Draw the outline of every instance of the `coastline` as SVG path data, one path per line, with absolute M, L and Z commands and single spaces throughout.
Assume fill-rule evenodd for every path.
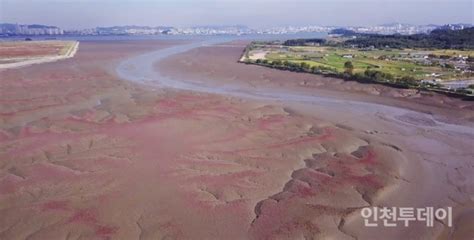
M 73 58 L 79 49 L 79 42 L 75 41 L 72 46 L 73 47 L 68 48 L 67 52 L 65 54 L 58 56 L 48 56 L 36 58 L 20 58 L 2 59 L 6 61 L 11 60 L 17 61 L 13 63 L 0 64 L 0 70 L 2 69 L 6 69 L 19 68 L 37 64 L 47 63 L 59 61 L 71 58 Z

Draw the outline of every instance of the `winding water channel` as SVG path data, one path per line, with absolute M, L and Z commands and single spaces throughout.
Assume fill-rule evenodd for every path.
M 154 51 L 127 59 L 120 63 L 116 69 L 118 76 L 124 79 L 146 85 L 152 88 L 164 88 L 216 94 L 241 98 L 263 100 L 314 104 L 320 107 L 326 107 L 335 110 L 366 115 L 382 115 L 392 122 L 425 129 L 457 132 L 474 134 L 474 128 L 469 126 L 450 124 L 438 121 L 431 115 L 401 108 L 379 104 L 359 101 L 345 100 L 329 97 L 325 97 L 286 90 L 265 89 L 262 87 L 258 89 L 236 85 L 214 86 L 210 83 L 199 83 L 167 77 L 160 73 L 153 65 L 171 56 L 204 46 L 208 46 L 225 42 L 231 40 L 223 38 L 215 38 L 167 48 Z M 427 120 L 433 124 L 424 125 L 402 120 L 404 116 L 408 116 Z

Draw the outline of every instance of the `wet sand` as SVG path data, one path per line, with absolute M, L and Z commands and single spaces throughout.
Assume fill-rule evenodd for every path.
M 84 42 L 74 59 L 3 71 L 0 83 L 1 118 L 0 141 L 0 239 L 319 239 L 372 239 L 383 234 L 388 239 L 416 238 L 420 239 L 453 238 L 462 239 L 472 233 L 467 227 L 474 221 L 472 213 L 474 186 L 472 136 L 472 104 L 439 96 L 426 97 L 413 94 L 416 104 L 390 96 L 402 94 L 379 86 L 360 86 L 355 83 L 334 83 L 329 79 L 272 70 L 236 63 L 242 48 L 242 43 L 199 48 L 170 57 L 158 63 L 155 70 L 168 77 L 145 76 L 152 83 L 144 84 L 119 78 L 114 71 L 133 57 L 187 42 L 144 41 L 138 42 Z M 357 212 L 363 206 L 454 206 L 456 228 L 448 229 L 439 221 L 431 229 L 417 223 L 408 228 L 364 228 Z M 376 102 L 382 104 L 433 113 L 433 118 L 425 118 L 418 114 L 391 114 L 385 111 L 368 114 L 357 107 L 352 111 L 334 109 L 342 101 Z M 339 101 L 321 103 L 265 98 L 251 89 L 307 94 L 334 98 Z M 196 91 L 163 88 L 155 83 L 161 81 L 171 83 L 195 81 L 201 88 Z M 237 95 L 218 91 L 209 93 L 207 86 L 226 86 L 240 87 Z M 377 90 L 382 97 L 368 93 Z

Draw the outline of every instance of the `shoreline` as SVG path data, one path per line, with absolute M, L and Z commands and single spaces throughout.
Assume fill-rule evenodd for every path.
M 456 98 L 460 99 L 464 101 L 474 101 L 474 95 L 468 95 L 460 93 L 443 88 L 437 88 L 415 87 L 408 87 L 400 85 L 394 83 L 370 80 L 360 79 L 353 78 L 353 76 L 343 76 L 343 74 L 329 73 L 314 73 L 309 71 L 305 71 L 293 70 L 289 68 L 281 66 L 277 67 L 267 64 L 251 62 L 246 61 L 242 59 L 238 61 L 243 64 L 251 64 L 264 67 L 275 69 L 282 71 L 288 71 L 298 73 L 302 73 L 320 75 L 325 77 L 329 77 L 341 79 L 345 81 L 354 81 L 361 84 L 377 84 L 394 88 L 401 89 L 415 89 L 418 91 L 422 91 L 427 93 L 432 92 L 445 95 L 449 97 Z M 470 81 L 474 81 L 474 80 L 467 80 Z
M 48 63 L 59 61 L 71 58 L 73 58 L 76 54 L 79 49 L 79 41 L 75 41 L 72 47 L 68 48 L 68 50 L 64 55 L 56 56 L 47 56 L 35 58 L 17 58 L 5 59 L 6 61 L 13 60 L 22 60 L 17 62 L 12 63 L 0 64 L 0 70 L 5 69 L 12 69 L 24 67 L 37 64 Z

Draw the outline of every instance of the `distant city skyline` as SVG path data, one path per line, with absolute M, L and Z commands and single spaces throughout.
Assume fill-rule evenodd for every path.
M 425 24 L 474 23 L 473 8 L 473 0 L 456 0 L 452 1 L 444 0 L 432 1 L 426 0 L 402 1 L 386 0 L 312 0 L 298 0 L 294 1 L 284 0 L 241 0 L 214 1 L 208 0 L 158 0 L 154 1 L 138 0 L 105 0 L 100 2 L 92 0 L 0 0 L 0 22 L 27 24 L 35 23 L 56 26 L 66 29 L 74 29 L 91 28 L 99 26 L 132 25 L 157 26 L 174 26 L 181 27 L 205 25 L 244 25 L 254 28 L 259 28 L 283 26 L 321 25 L 330 26 L 370 26 L 396 22 L 403 23 L 421 25 Z

